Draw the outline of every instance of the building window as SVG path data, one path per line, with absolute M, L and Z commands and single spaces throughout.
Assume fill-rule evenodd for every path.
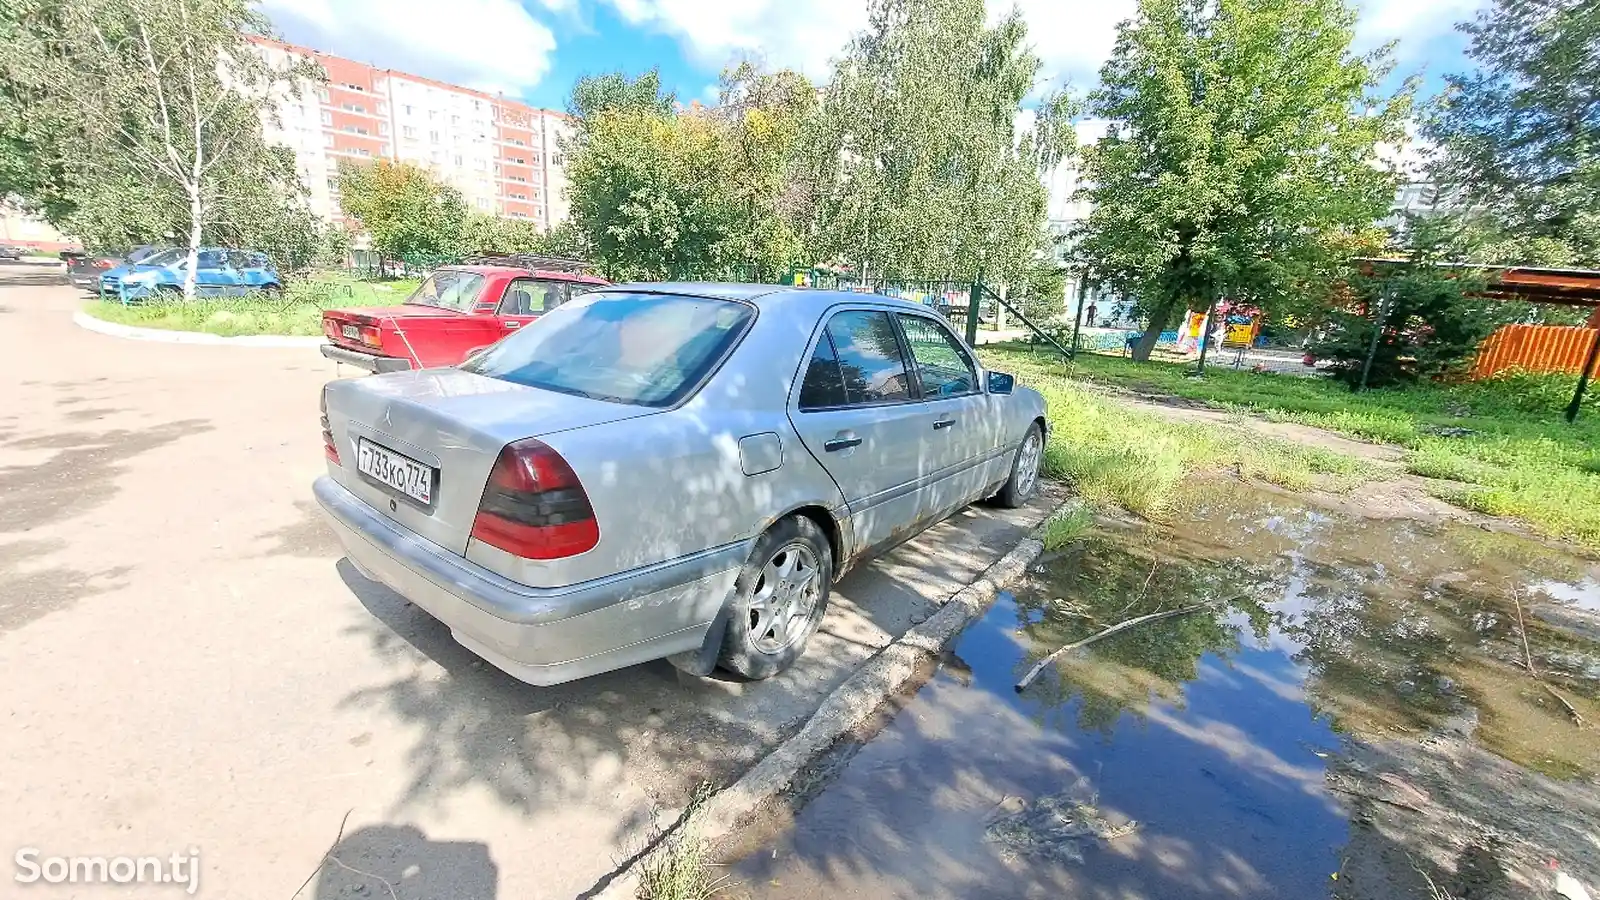
M 487 210 L 491 207 L 490 201 L 486 198 L 480 197 L 476 199 L 476 204 L 479 209 Z
M 326 133 L 323 136 L 323 142 L 325 147 L 334 147 L 335 144 L 334 135 Z
M 460 168 L 463 164 L 463 157 L 458 154 L 453 157 L 455 166 Z
M 451 125 L 458 125 L 460 122 L 460 115 L 451 115 Z
M 387 122 L 379 122 L 379 135 L 389 135 L 389 126 Z
M 438 131 L 430 131 L 430 142 L 436 144 L 440 142 L 440 135 Z
M 376 107 L 378 115 L 388 115 L 388 103 L 379 100 Z
M 402 127 L 402 136 L 406 138 L 413 139 L 417 137 L 417 132 L 414 126 L 406 125 Z
M 360 85 L 351 83 L 343 83 L 342 86 L 350 90 L 360 92 L 364 92 L 365 88 Z
M 563 154 L 560 153 L 552 154 L 551 160 L 553 165 L 559 167 L 563 165 Z
M 413 106 L 409 104 L 403 105 L 403 113 L 408 116 L 412 115 L 414 110 Z
M 332 120 L 331 113 L 327 111 L 323 111 L 321 114 L 321 121 L 323 125 L 332 125 Z
M 481 109 L 481 101 L 474 99 L 473 102 L 473 108 L 475 111 Z
M 329 102 L 329 94 L 327 90 L 320 87 L 316 89 L 316 95 L 321 102 Z
M 362 114 L 366 112 L 365 107 L 359 104 L 347 103 L 341 104 L 341 108 L 346 111 Z
M 442 153 L 436 150 L 431 152 L 431 161 L 436 164 L 437 164 L 442 162 Z
M 436 110 L 429 109 L 427 115 L 429 121 L 433 121 L 436 116 Z

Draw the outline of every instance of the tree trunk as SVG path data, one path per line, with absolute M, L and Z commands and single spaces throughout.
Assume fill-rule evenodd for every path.
M 190 186 L 189 192 L 190 198 L 191 227 L 189 237 L 187 262 L 183 287 L 183 296 L 187 301 L 195 298 L 198 256 L 202 235 L 203 210 L 199 187 L 197 183 Z
M 1132 358 L 1136 361 L 1147 361 L 1159 339 L 1159 335 L 1170 323 L 1179 303 L 1176 296 L 1168 296 L 1161 299 L 1151 313 L 1147 326 L 1132 350 Z

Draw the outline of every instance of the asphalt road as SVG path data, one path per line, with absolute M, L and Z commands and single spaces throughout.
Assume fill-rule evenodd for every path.
M 280 898 L 303 897 L 388 897 L 387 881 L 398 898 L 568 898 L 589 891 L 641 842 L 655 815 L 671 814 L 702 781 L 727 781 L 802 723 L 822 697 L 858 664 L 1009 548 L 1042 514 L 1042 505 L 1013 513 L 971 509 L 839 584 L 830 617 L 795 671 L 758 685 L 683 678 L 661 662 L 554 688 L 532 688 L 499 673 L 453 643 L 445 627 L 348 566 L 309 496 L 310 482 L 324 469 L 317 431 L 317 389 L 336 373 L 315 351 L 171 345 L 128 341 L 83 331 L 70 322 L 79 297 L 53 265 L 0 265 L 0 825 L 8 886 L 18 848 L 38 848 L 40 857 L 199 854 L 199 896 Z M 179 885 L 89 887 L 33 887 L 52 896 L 180 897 Z

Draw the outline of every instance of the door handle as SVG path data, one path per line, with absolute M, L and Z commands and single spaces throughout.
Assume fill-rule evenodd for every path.
M 504 327 L 508 329 L 515 329 L 519 328 L 521 323 L 514 321 L 508 321 L 504 323 Z
M 854 438 L 841 438 L 832 439 L 827 441 L 823 445 L 825 452 L 834 452 L 858 446 L 863 443 L 863 439 L 858 437 Z
M 938 430 L 949 428 L 955 425 L 956 421 L 954 418 L 939 420 L 933 423 L 933 429 Z

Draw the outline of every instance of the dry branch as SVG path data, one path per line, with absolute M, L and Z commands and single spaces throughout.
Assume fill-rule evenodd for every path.
M 1139 616 L 1108 627 L 1087 638 L 1065 646 L 1051 653 L 1034 666 L 1014 687 L 1019 692 L 1025 690 L 1045 667 L 1062 656 L 1092 644 L 1104 638 L 1141 624 L 1195 612 L 1209 608 L 1201 603 L 1196 605 Z

